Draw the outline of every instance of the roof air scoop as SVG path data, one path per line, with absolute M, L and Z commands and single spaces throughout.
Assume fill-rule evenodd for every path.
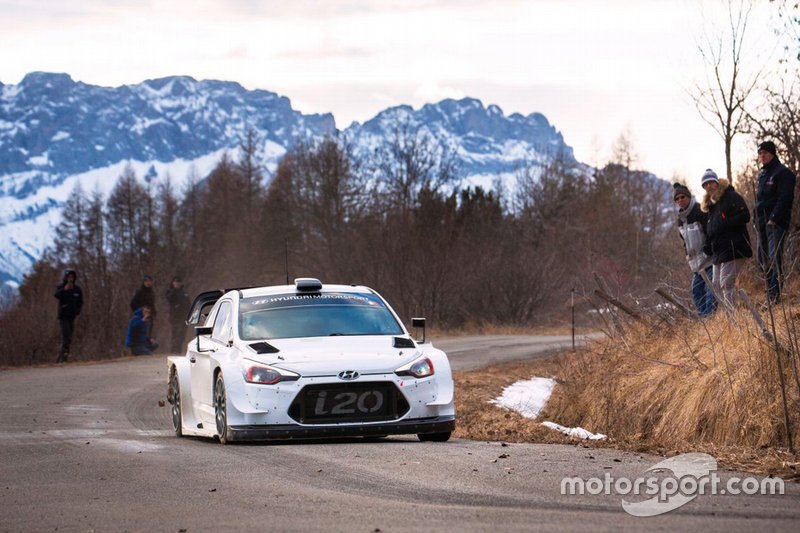
M 298 292 L 317 292 L 321 291 L 322 287 L 322 283 L 318 279 L 314 278 L 296 278 L 294 281 L 296 288 Z

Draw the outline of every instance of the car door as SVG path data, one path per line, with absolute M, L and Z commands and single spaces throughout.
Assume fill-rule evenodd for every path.
M 213 390 L 214 386 L 213 379 L 213 358 L 219 357 L 217 352 L 225 345 L 217 340 L 228 325 L 231 308 L 231 301 L 221 301 L 216 309 L 212 310 L 204 325 L 213 327 L 211 335 L 204 335 L 199 338 L 199 351 L 196 347 L 198 343 L 194 343 L 190 352 L 190 368 L 192 387 L 192 395 L 200 411 L 207 415 L 213 413 Z M 203 416 L 204 421 L 208 421 L 208 416 Z

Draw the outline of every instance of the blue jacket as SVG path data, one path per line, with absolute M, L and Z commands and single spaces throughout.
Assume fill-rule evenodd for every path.
M 127 333 L 125 341 L 125 346 L 129 347 L 138 346 L 146 346 L 150 340 L 151 320 L 145 321 L 142 316 L 142 311 L 140 307 L 134 311 L 132 318 L 130 319 Z

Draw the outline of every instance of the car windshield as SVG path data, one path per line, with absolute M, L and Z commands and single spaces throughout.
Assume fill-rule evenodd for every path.
M 378 296 L 373 294 L 337 293 L 324 293 L 320 294 L 287 294 L 256 297 L 241 300 L 240 307 L 239 328 L 241 337 L 244 341 L 267 339 L 347 335 L 403 335 L 402 328 L 393 315 Z

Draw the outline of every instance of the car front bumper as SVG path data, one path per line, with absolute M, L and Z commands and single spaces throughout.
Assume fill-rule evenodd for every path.
M 293 440 L 346 437 L 371 437 L 402 434 L 426 434 L 452 432 L 455 428 L 455 416 L 438 416 L 434 417 L 394 421 L 375 424 L 311 425 L 290 424 L 272 425 L 240 425 L 230 426 L 231 441 L 278 440 Z

